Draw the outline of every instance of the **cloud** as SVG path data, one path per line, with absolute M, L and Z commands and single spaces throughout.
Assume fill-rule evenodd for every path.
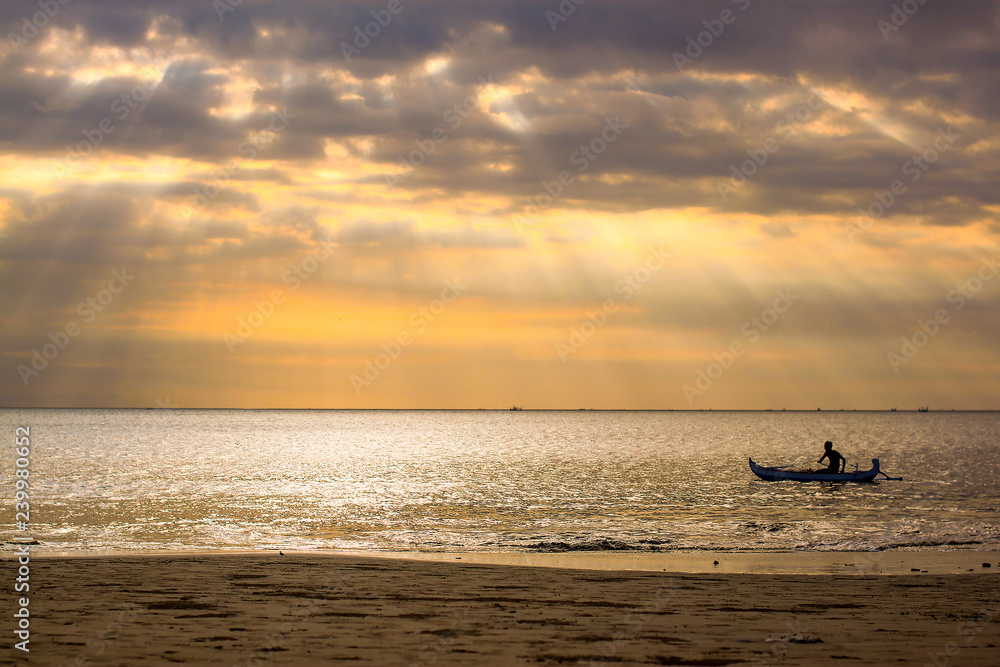
M 790 238 L 796 235 L 794 231 L 786 224 L 780 223 L 763 223 L 760 228 L 767 235 L 777 238 Z
M 525 239 L 510 232 L 498 232 L 479 230 L 469 227 L 458 229 L 441 229 L 417 230 L 411 222 L 358 222 L 342 226 L 333 237 L 334 241 L 343 245 L 353 245 L 371 247 L 405 247 L 487 249 L 520 248 L 526 245 Z
M 39 7 L 34 0 L 0 3 L 0 162 L 5 184 L 0 193 L 0 289 L 10 296 L 4 345 L 22 355 L 117 266 L 136 266 L 144 273 L 107 326 L 134 334 L 136 347 L 192 341 L 206 368 L 219 368 L 210 338 L 268 290 L 288 288 L 281 277 L 320 247 L 330 256 L 305 279 L 278 350 L 337 346 L 361 355 L 370 332 L 329 331 L 309 313 L 338 309 L 385 325 L 387 303 L 432 298 L 443 276 L 465 276 L 480 321 L 524 319 L 528 335 L 511 337 L 510 355 L 538 356 L 577 316 L 610 297 L 649 244 L 669 243 L 684 260 L 661 271 L 595 338 L 594 350 L 672 362 L 710 353 L 706 341 L 726 343 L 734 326 L 763 309 L 774 288 L 794 283 L 811 296 L 775 329 L 793 358 L 796 346 L 838 350 L 846 339 L 871 351 L 935 308 L 969 260 L 995 247 L 1000 196 L 1000 106 L 996 105 L 1000 12 L 995 2 L 925 3 L 900 29 L 884 37 L 877 23 L 893 13 L 893 1 L 820 3 L 693 1 L 589 0 L 553 32 L 544 12 L 556 5 L 529 0 L 432 0 L 410 3 L 350 62 L 340 48 L 385 3 L 245 0 L 220 19 L 210 2 L 73 0 L 24 45 L 7 41 Z M 947 333 L 969 342 L 992 325 L 986 292 Z M 673 59 L 726 8 L 737 17 L 683 68 Z M 844 233 L 873 202 L 884 207 L 854 244 Z M 957 139 L 932 160 L 928 151 L 946 127 Z M 628 125 L 613 143 L 600 136 L 609 117 Z M 533 224 L 518 230 L 511 219 L 534 208 Z M 475 347 L 454 333 L 455 349 Z M 896 180 L 906 188 L 886 202 Z M 129 374 L 115 365 L 116 382 Z
M 448 131 L 447 141 L 399 188 L 522 198 L 569 165 L 570 155 L 593 140 L 604 116 L 620 114 L 632 124 L 620 141 L 589 166 L 586 186 L 572 189 L 555 206 L 632 210 L 698 205 L 757 213 L 847 211 L 867 203 L 874 188 L 891 181 L 914 150 L 869 122 L 877 116 L 917 137 L 930 137 L 961 108 L 961 145 L 892 211 L 965 225 L 984 218 L 995 201 L 996 149 L 958 155 L 970 143 L 997 134 L 997 108 L 990 103 L 1000 51 L 989 39 L 988 26 L 997 21 L 995 4 L 975 1 L 956 7 L 925 6 L 887 42 L 875 24 L 891 12 L 891 3 L 803 4 L 791 13 L 783 2 L 755 2 L 686 69 L 678 72 L 671 55 L 731 3 L 675 3 L 651 13 L 646 2 L 590 2 L 553 33 L 538 3 L 430 2 L 406 8 L 363 53 L 347 63 L 337 46 L 370 18 L 368 5 L 320 6 L 313 2 L 275 3 L 245 1 L 221 21 L 211 7 L 137 2 L 120 14 L 106 2 L 81 0 L 55 18 L 52 30 L 82 29 L 87 39 L 74 43 L 75 59 L 96 58 L 97 49 L 142 50 L 180 43 L 140 109 L 119 122 L 111 110 L 122 94 L 145 82 L 139 76 L 114 75 L 82 82 L 37 41 L 0 67 L 0 138 L 14 150 L 58 154 L 110 116 L 117 126 L 95 149 L 95 156 L 168 156 L 218 164 L 242 160 L 238 149 L 251 133 L 265 130 L 275 109 L 289 109 L 297 118 L 254 158 L 304 165 L 322 160 L 331 141 L 384 170 L 369 183 L 398 170 L 399 160 L 439 127 Z M 714 186 L 767 137 L 780 139 L 781 148 L 730 202 L 719 201 Z M 476 79 L 489 73 L 505 96 L 481 103 L 457 129 L 442 118 L 455 103 L 485 94 Z M 777 125 L 816 93 L 826 102 L 786 137 Z M 266 167 L 234 177 L 278 182 L 291 177 L 289 169 Z M 524 124 L 522 137 L 504 123 L 503 109 L 515 109 Z M 451 63 L 440 77 L 426 73 L 423 63 L 433 56 Z M 13 27 L 31 4 L 6 9 L 2 21 Z M 628 177 L 614 188 L 592 180 L 601 176 Z M 237 203 L 231 190 L 213 204 Z M 602 57 L 583 57 L 596 42 Z M 833 105 L 830 90 L 851 103 Z M 368 143 L 364 154 L 356 152 L 359 139 Z

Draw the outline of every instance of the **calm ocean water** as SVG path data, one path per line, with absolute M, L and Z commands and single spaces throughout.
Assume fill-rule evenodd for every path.
M 30 426 L 32 496 L 29 534 L 54 550 L 254 548 L 282 547 L 304 549 L 500 551 L 733 549 L 871 550 L 902 546 L 955 549 L 996 549 L 1000 544 L 1000 413 L 709 412 L 22 410 L 0 411 L 7 444 L 3 449 L 4 541 L 23 534 L 14 529 L 14 428 Z M 793 464 L 815 467 L 826 439 L 862 470 L 877 456 L 890 474 L 903 476 L 905 481 L 841 485 L 762 482 L 749 473 L 747 455 L 766 465 Z

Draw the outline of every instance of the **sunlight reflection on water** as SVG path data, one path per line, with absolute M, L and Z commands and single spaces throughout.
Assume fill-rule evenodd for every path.
M 878 413 L 362 411 L 3 410 L 4 423 L 32 426 L 33 528 L 38 539 L 64 549 L 183 548 L 255 548 L 266 547 L 476 551 L 593 549 L 870 549 L 903 544 L 931 546 L 963 541 L 962 548 L 995 548 L 1000 539 L 1000 466 L 995 455 L 1000 416 L 992 413 Z M 814 465 L 828 436 L 849 461 L 865 468 L 878 456 L 884 468 L 905 481 L 865 485 L 830 485 L 762 482 L 750 475 L 747 456 L 765 464 Z M 3 474 L 10 475 L 14 460 L 5 457 Z

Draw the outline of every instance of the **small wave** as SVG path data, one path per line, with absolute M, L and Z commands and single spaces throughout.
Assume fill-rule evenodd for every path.
M 18 547 L 29 546 L 45 546 L 45 543 L 32 539 L 30 540 L 16 540 L 18 541 L 4 540 L 0 545 L 0 551 L 14 550 Z
M 753 521 L 747 521 L 738 524 L 740 529 L 753 533 L 774 532 L 778 532 L 790 529 L 793 524 L 782 522 L 764 523 L 760 523 Z
M 642 540 L 634 544 L 618 540 L 605 538 L 596 540 L 569 542 L 559 541 L 542 541 L 526 545 L 523 548 L 536 551 L 547 552 L 594 551 L 663 551 L 667 549 L 661 545 L 667 544 L 668 540 Z
M 891 549 L 913 547 L 927 547 L 950 546 L 977 545 L 984 544 L 979 540 L 926 540 L 922 541 L 892 543 L 881 545 L 880 549 Z

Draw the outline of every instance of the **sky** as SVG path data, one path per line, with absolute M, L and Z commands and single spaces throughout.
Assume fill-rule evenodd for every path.
M 996 280 L 1000 206 L 1000 7 L 997 2 L 829 2 L 573 0 L 380 0 L 369 2 L 222 0 L 13 0 L 0 4 L 0 406 L 13 407 L 732 409 L 1000 409 L 1000 280 Z

